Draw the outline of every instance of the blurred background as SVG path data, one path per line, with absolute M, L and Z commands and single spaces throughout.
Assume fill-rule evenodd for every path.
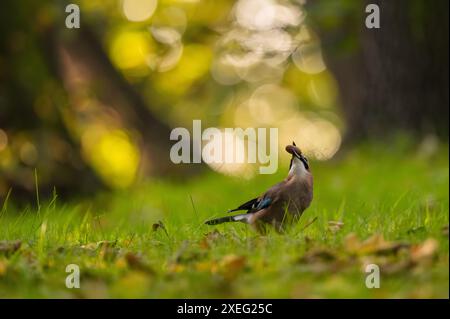
M 226 175 L 251 178 L 257 173 L 258 164 L 218 165 L 173 165 L 169 157 L 169 151 L 174 142 L 168 139 L 173 127 L 185 127 L 191 131 L 193 119 L 201 119 L 203 127 L 278 127 L 280 150 L 293 140 L 315 161 L 329 161 L 356 145 L 370 141 L 388 145 L 399 133 L 413 143 L 424 143 L 426 150 L 448 140 L 448 71 L 449 5 L 447 0 L 342 1 L 324 0 L 309 1 L 257 0 L 143 0 L 17 1 L 7 0 L 0 3 L 0 199 L 12 189 L 15 200 L 34 198 L 36 182 L 43 197 L 55 191 L 65 197 L 90 194 L 103 189 L 126 189 L 148 178 L 183 179 L 210 170 Z M 368 3 L 378 3 L 381 9 L 381 29 L 365 28 L 365 8 Z M 81 29 L 66 29 L 66 6 L 71 3 L 79 5 L 81 12 Z

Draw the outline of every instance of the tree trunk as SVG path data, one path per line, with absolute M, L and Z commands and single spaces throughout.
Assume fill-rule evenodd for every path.
M 425 1 L 394 0 L 384 1 L 371 1 L 357 8 L 362 12 L 353 12 L 358 18 L 356 25 L 347 25 L 340 30 L 330 34 L 322 32 L 325 52 L 330 51 L 327 62 L 331 70 L 335 75 L 340 87 L 342 108 L 347 126 L 346 141 L 352 141 L 375 137 L 385 137 L 396 131 L 407 131 L 418 136 L 430 133 L 435 134 L 443 138 L 448 138 L 449 95 L 448 91 L 449 79 L 448 9 L 449 4 L 448 0 Z M 336 38 L 342 39 L 342 34 L 356 37 L 359 48 L 350 54 L 336 54 L 331 46 L 336 44 Z M 376 2 L 380 8 L 380 29 L 365 28 L 365 5 Z

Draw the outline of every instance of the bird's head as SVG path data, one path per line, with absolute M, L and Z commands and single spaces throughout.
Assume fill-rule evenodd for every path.
M 295 142 L 294 141 L 292 145 L 287 145 L 286 148 L 285 148 L 288 153 L 292 154 L 292 156 L 290 164 L 290 170 L 296 158 L 297 159 L 298 159 L 302 164 L 304 168 L 308 171 L 309 171 L 309 165 L 308 160 L 302 153 L 300 149 L 296 146 Z

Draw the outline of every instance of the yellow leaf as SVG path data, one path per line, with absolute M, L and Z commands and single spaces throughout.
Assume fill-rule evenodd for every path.
M 246 257 L 244 256 L 240 256 L 231 254 L 223 257 L 221 261 L 219 263 L 219 268 L 220 272 L 224 277 L 228 279 L 232 279 L 236 277 L 243 269 L 246 265 Z
M 170 273 L 180 273 L 184 271 L 185 270 L 185 266 L 181 264 L 177 263 L 172 263 L 168 265 L 167 270 Z
M 2 276 L 6 273 L 7 269 L 7 265 L 5 261 L 0 260 L 0 277 Z

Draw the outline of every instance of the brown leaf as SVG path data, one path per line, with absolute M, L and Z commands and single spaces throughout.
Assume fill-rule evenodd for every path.
M 361 242 L 356 235 L 353 233 L 347 236 L 345 240 L 345 247 L 348 252 L 354 254 L 358 255 L 381 254 L 386 254 L 397 253 L 400 249 L 410 246 L 406 243 L 398 242 L 392 242 L 386 241 L 382 235 L 376 234 Z
M 2 254 L 8 256 L 18 251 L 22 244 L 23 243 L 19 240 L 11 241 L 7 241 L 3 240 L 5 241 L 0 241 L 0 254 Z
M 208 242 L 204 237 L 199 243 L 199 246 L 203 249 L 209 249 L 210 247 L 210 246 Z
M 436 252 L 438 247 L 438 242 L 434 239 L 430 238 L 426 240 L 423 243 L 418 245 L 412 246 L 410 251 L 411 253 L 411 260 L 415 262 L 418 262 L 432 258 L 434 256 Z
M 334 272 L 340 269 L 348 264 L 347 260 L 341 258 L 333 251 L 327 248 L 315 247 L 305 253 L 298 261 L 302 266 L 302 267 L 311 272 L 316 273 Z
M 326 262 L 334 260 L 338 259 L 337 258 L 336 254 L 331 251 L 331 250 L 323 248 L 313 248 L 302 256 L 299 260 L 300 263 L 309 263 L 322 262 Z
M 236 278 L 236 277 L 243 269 L 246 265 L 247 260 L 245 256 L 240 256 L 232 254 L 224 256 L 220 261 L 219 264 L 219 271 L 225 278 L 230 280 Z
M 209 240 L 211 241 L 215 241 L 216 240 L 224 237 L 218 230 L 214 230 L 214 231 L 206 233 L 204 237 Z
M 400 273 L 411 268 L 413 266 L 411 262 L 408 260 L 401 260 L 399 261 L 390 263 L 386 263 L 386 264 L 381 266 L 381 270 L 383 274 L 390 275 Z
M 154 274 L 153 270 L 148 264 L 143 261 L 142 257 L 136 254 L 129 252 L 125 254 L 125 259 L 128 265 L 131 269 L 142 271 L 150 274 Z
M 206 233 L 203 238 L 200 242 L 199 244 L 201 248 L 206 249 L 210 248 L 211 245 L 215 242 L 224 237 L 218 230 L 214 230 L 214 231 Z
M 361 244 L 360 240 L 359 239 L 355 233 L 351 233 L 347 235 L 344 241 L 345 249 L 350 252 L 352 252 L 357 251 Z
M 0 261 L 0 277 L 2 276 L 6 273 L 7 269 L 7 264 L 5 259 L 5 261 L 1 260 Z
M 185 240 L 186 241 L 183 241 L 180 247 L 174 254 L 171 258 L 169 262 L 170 264 L 174 263 L 175 264 L 181 264 L 190 263 L 194 261 L 204 258 L 206 254 L 206 252 L 202 251 L 197 250 L 199 249 L 192 249 L 191 245 L 190 245 L 189 241 Z
M 198 271 L 203 272 L 207 272 L 216 273 L 218 270 L 218 265 L 216 261 L 202 261 L 204 262 L 200 262 L 196 263 L 195 268 Z
M 186 268 L 187 267 L 181 264 L 175 263 L 170 263 L 167 267 L 167 272 L 172 273 L 178 273 L 183 272 Z
M 361 257 L 362 271 L 365 271 L 367 265 L 371 264 L 375 264 L 379 266 L 381 270 L 381 273 L 387 275 L 391 275 L 399 273 L 406 270 L 410 269 L 413 265 L 409 259 L 409 255 L 406 255 L 405 258 L 400 258 L 397 256 L 365 256 Z

